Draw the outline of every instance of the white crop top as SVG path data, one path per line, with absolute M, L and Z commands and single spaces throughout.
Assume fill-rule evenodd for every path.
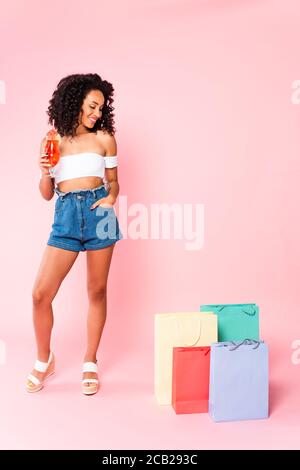
M 117 166 L 117 155 L 113 156 L 103 156 L 94 152 L 82 152 L 80 153 L 67 155 L 60 158 L 58 163 L 53 167 L 49 167 L 49 171 L 53 178 L 56 184 L 64 180 L 87 176 L 98 176 L 104 179 L 105 168 L 112 168 Z M 40 171 L 40 176 L 42 176 L 42 171 Z

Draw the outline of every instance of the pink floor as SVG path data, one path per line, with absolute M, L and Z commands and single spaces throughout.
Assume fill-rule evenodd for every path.
M 98 394 L 90 397 L 82 395 L 80 389 L 80 358 L 78 352 L 71 356 L 68 351 L 76 351 L 76 344 L 63 345 L 63 352 L 58 340 L 54 344 L 57 361 L 57 372 L 48 382 L 43 390 L 35 394 L 28 394 L 23 387 L 28 368 L 32 361 L 31 346 L 21 344 L 18 350 L 12 351 L 7 349 L 7 363 L 0 366 L 1 376 L 1 405 L 0 444 L 1 449 L 192 449 L 269 448 L 300 448 L 300 400 L 299 389 L 300 365 L 292 365 L 290 343 L 282 341 L 281 345 L 269 338 L 268 342 L 272 345 L 270 361 L 270 402 L 271 414 L 269 420 L 226 423 L 213 423 L 208 414 L 176 415 L 171 406 L 158 406 L 153 393 L 153 359 L 152 346 L 140 348 L 139 354 L 133 351 L 127 353 L 119 357 L 104 350 L 102 356 L 103 366 L 101 370 L 102 388 Z

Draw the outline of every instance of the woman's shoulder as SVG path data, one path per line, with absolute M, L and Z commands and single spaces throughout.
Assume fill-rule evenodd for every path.
M 97 140 L 102 143 L 106 146 L 110 147 L 118 145 L 117 144 L 116 139 L 114 135 L 110 134 L 108 131 L 104 130 L 100 129 L 102 130 L 97 130 L 96 135 Z
M 110 134 L 108 131 L 104 130 L 97 130 L 96 135 L 97 139 L 105 146 L 106 152 L 110 155 L 112 151 L 115 156 L 117 152 L 117 143 L 114 135 Z
M 115 139 L 114 135 L 110 134 L 107 130 L 103 129 L 101 129 L 96 131 L 96 137 L 99 138 L 110 140 L 111 139 Z

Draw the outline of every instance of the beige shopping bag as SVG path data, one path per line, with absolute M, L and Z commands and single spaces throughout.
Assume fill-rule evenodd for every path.
M 212 312 L 178 312 L 176 313 L 159 313 L 155 314 L 155 329 L 154 327 L 155 340 L 154 351 L 155 355 L 154 368 L 155 372 L 154 383 L 155 395 L 157 400 L 160 405 L 164 405 L 171 404 L 172 398 L 172 375 L 173 353 L 173 347 L 196 346 L 208 346 L 217 341 L 217 316 Z

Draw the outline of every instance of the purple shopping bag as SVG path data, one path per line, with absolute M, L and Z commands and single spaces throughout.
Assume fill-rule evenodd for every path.
M 211 347 L 210 370 L 209 405 L 209 413 L 214 421 L 229 421 L 267 418 L 269 413 L 268 408 L 269 383 L 268 374 L 268 346 L 262 341 L 246 339 L 244 341 L 238 342 L 225 342 L 213 343 Z

